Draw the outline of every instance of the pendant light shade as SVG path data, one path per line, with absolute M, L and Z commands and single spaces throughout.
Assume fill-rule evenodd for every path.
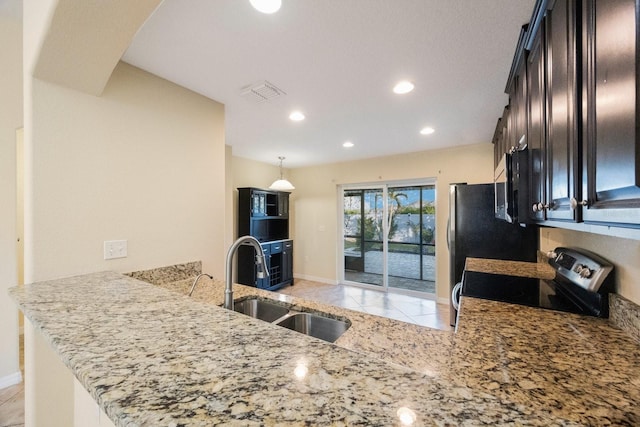
M 281 5 L 281 0 L 250 0 L 251 5 L 257 10 L 263 13 L 267 14 L 271 14 L 276 12 L 280 9 Z
M 281 156 L 277 158 L 279 158 L 280 162 L 279 166 L 280 172 L 280 178 L 272 183 L 269 189 L 280 191 L 288 191 L 296 189 L 290 182 L 283 177 L 283 172 L 282 163 L 285 158 Z

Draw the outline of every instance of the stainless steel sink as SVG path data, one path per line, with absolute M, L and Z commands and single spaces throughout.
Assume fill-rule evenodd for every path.
M 312 336 L 330 342 L 335 342 L 350 326 L 351 322 L 326 317 L 310 313 L 295 313 L 275 323 L 278 325 L 310 336 Z
M 301 333 L 330 342 L 334 342 L 351 326 L 351 322 L 347 319 L 336 319 L 313 313 L 292 310 L 290 304 L 276 302 L 263 298 L 255 296 L 251 296 L 234 301 L 234 311 Z
M 234 311 L 268 322 L 273 322 L 276 320 L 281 318 L 291 311 L 286 307 L 263 299 L 253 298 L 246 299 L 234 302 Z

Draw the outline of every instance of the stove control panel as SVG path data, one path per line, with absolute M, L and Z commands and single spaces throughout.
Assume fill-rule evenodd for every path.
M 612 264 L 601 257 L 584 249 L 557 247 L 553 252 L 553 256 L 549 258 L 549 264 L 556 270 L 557 274 L 577 285 L 591 292 L 597 292 L 600 288 L 609 274 L 613 269 Z

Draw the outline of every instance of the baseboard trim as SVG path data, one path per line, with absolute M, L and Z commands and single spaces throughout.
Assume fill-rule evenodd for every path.
M 318 277 L 314 276 L 304 275 L 298 275 L 294 274 L 294 279 L 298 279 L 311 281 L 328 284 L 334 285 L 338 285 L 337 281 L 325 278 Z M 295 286 L 295 281 L 294 284 Z
M 0 389 L 1 389 L 18 384 L 22 382 L 22 375 L 20 371 L 16 372 L 16 373 L 0 378 Z

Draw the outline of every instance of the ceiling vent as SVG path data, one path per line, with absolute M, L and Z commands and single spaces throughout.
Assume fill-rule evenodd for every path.
M 243 87 L 241 91 L 241 97 L 249 101 L 256 103 L 262 103 L 273 99 L 286 94 L 284 91 L 278 88 L 271 83 L 265 80 L 259 83 L 252 85 Z

